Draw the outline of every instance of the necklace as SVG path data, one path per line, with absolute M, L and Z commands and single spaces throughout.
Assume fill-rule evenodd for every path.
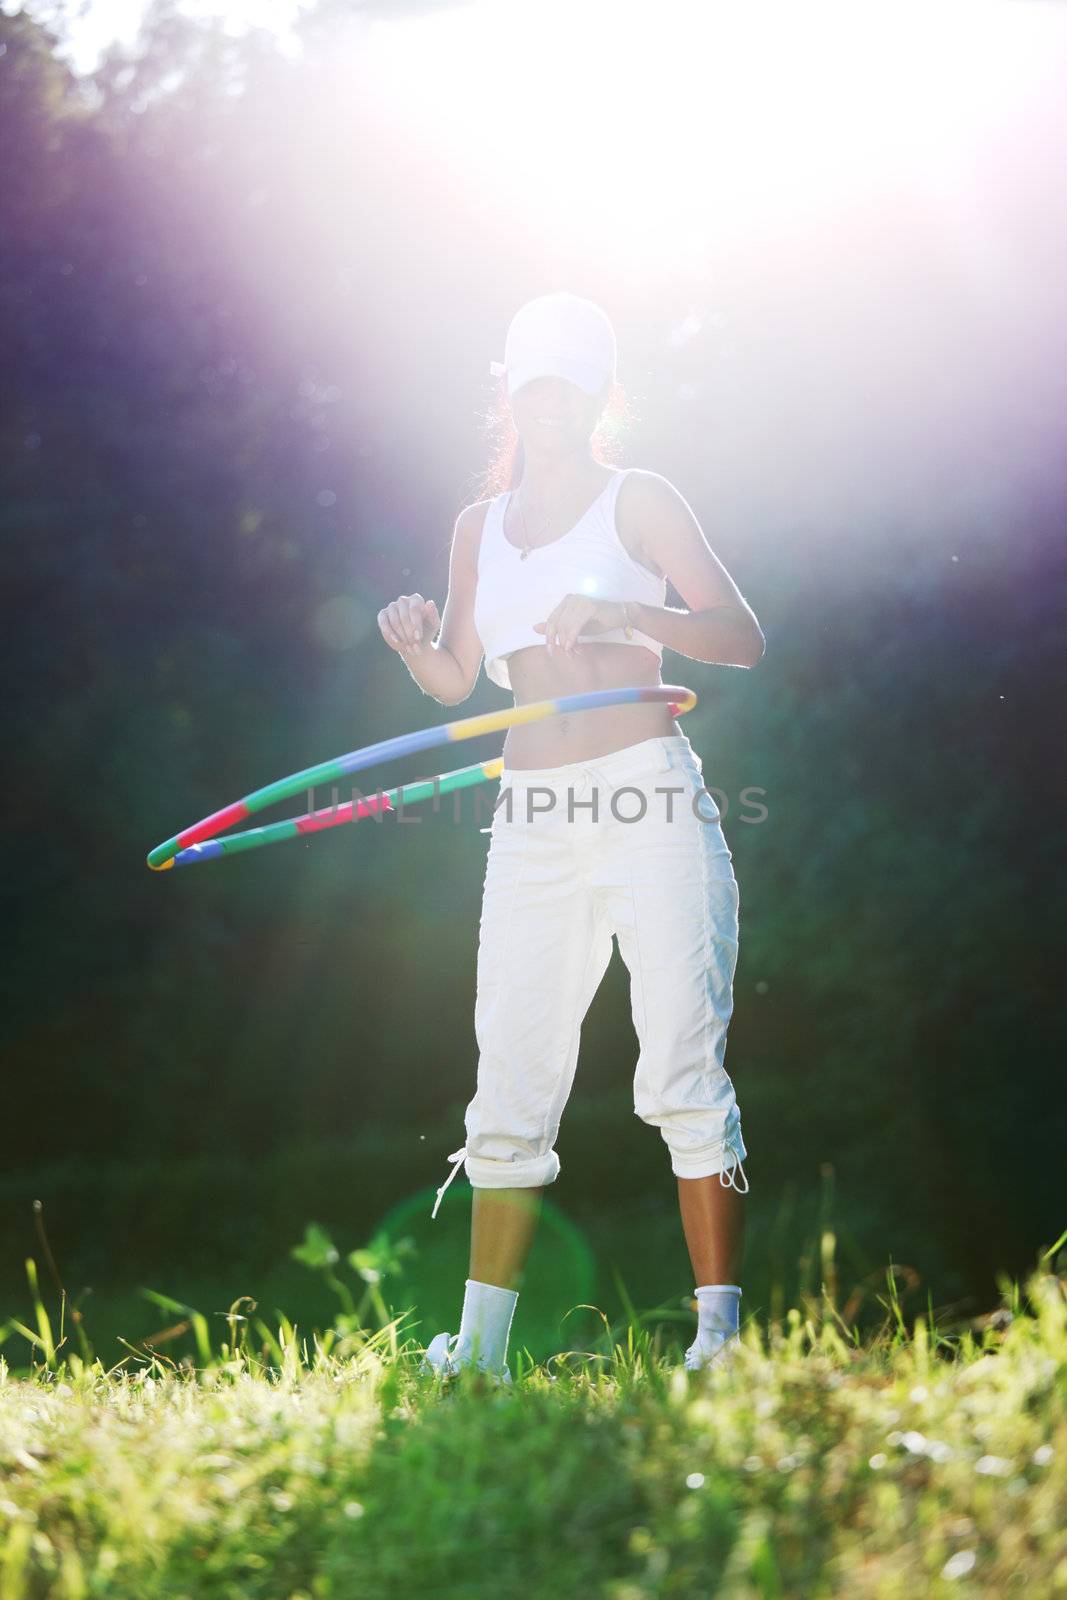
M 528 558 L 531 548 L 529 541 L 527 525 L 521 503 L 516 496 L 516 503 L 519 513 L 523 538 L 523 547 L 519 558 L 524 561 Z M 547 520 L 538 530 L 540 534 L 548 524 Z
M 520 560 L 527 560 L 532 548 L 538 548 L 530 545 L 526 520 L 521 503 L 516 492 L 515 501 L 519 513 L 523 537 L 523 548 L 520 554 Z M 551 514 L 537 530 L 538 536 L 548 527 L 552 519 Z

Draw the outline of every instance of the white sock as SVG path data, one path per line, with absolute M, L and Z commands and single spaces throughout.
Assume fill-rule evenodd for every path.
M 701 1348 L 710 1350 L 721 1343 L 723 1337 L 737 1336 L 739 1332 L 739 1305 L 742 1289 L 735 1285 L 707 1285 L 695 1288 L 699 1311 L 699 1321 L 697 1343 Z
M 506 1362 L 508 1342 L 518 1291 L 467 1278 L 462 1317 L 455 1353 L 468 1356 L 475 1364 L 500 1371 Z

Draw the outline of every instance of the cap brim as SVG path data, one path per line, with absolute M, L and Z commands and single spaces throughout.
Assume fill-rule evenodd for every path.
M 547 356 L 539 360 L 517 365 L 507 373 L 507 385 L 509 397 L 515 394 L 521 387 L 537 378 L 545 376 L 557 376 L 573 383 L 591 396 L 598 395 L 611 380 L 611 374 L 604 371 L 599 365 L 564 356 L 557 357 Z

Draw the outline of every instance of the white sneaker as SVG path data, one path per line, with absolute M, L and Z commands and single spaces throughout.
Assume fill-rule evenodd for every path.
M 713 1364 L 728 1365 L 734 1360 L 739 1342 L 737 1335 L 717 1333 L 711 1336 L 715 1342 L 712 1349 L 708 1351 L 696 1341 L 685 1351 L 684 1368 L 690 1371 L 699 1371 Z
M 462 1369 L 472 1364 L 468 1354 L 455 1354 L 459 1336 L 443 1332 L 437 1335 L 426 1348 L 423 1360 L 419 1368 L 420 1374 L 436 1374 L 443 1378 L 452 1378 Z M 494 1372 L 479 1360 L 478 1369 L 498 1383 L 511 1385 L 513 1380 L 506 1362 L 501 1372 Z

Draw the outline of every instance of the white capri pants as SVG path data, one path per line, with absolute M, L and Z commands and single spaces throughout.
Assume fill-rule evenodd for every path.
M 479 1053 L 476 1091 L 465 1114 L 466 1145 L 448 1157 L 456 1165 L 437 1193 L 433 1216 L 461 1161 L 474 1188 L 535 1187 L 555 1182 L 561 1167 L 554 1145 L 575 1075 L 582 1023 L 609 963 L 614 934 L 630 975 L 632 1016 L 640 1048 L 633 1083 L 635 1115 L 661 1129 L 675 1175 L 692 1179 L 718 1174 L 722 1185 L 734 1187 L 746 1156 L 734 1086 L 723 1065 L 739 945 L 739 892 L 718 806 L 704 786 L 702 763 L 684 733 L 647 739 L 601 757 L 548 768 L 502 770 L 494 806 L 479 933 L 475 1030 Z

